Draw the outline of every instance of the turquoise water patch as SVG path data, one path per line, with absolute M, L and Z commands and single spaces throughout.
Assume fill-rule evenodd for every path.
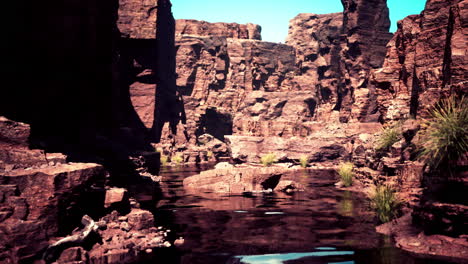
M 317 247 L 314 249 L 321 250 L 336 250 L 336 248 L 332 247 Z
M 349 255 L 353 255 L 354 251 L 324 251 L 320 252 L 316 252 L 296 253 L 274 254 L 261 255 L 243 256 L 236 256 L 242 263 L 249 264 L 284 264 L 285 261 L 295 260 L 307 257 L 319 257 L 334 256 Z M 348 263 L 354 263 L 353 261 Z

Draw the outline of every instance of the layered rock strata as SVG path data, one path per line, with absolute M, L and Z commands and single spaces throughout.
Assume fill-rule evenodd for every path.
M 297 63 L 302 73 L 295 78 L 295 82 L 303 89 L 311 90 L 318 102 L 318 109 L 322 108 L 321 112 L 339 111 L 339 122 L 377 121 L 375 114 L 375 96 L 372 87 L 368 86 L 369 70 L 381 67 L 385 56 L 387 42 L 391 39 L 391 34 L 388 32 L 390 25 L 386 1 L 375 1 L 371 3 L 352 0 L 354 1 L 342 1 L 344 8 L 344 13 L 339 13 L 322 15 L 308 14 L 300 14 L 291 20 L 287 43 L 296 49 Z M 329 116 L 323 115 L 320 120 L 329 120 Z
M 377 88 L 379 110 L 385 121 L 397 120 L 413 116 L 424 115 L 424 111 L 442 97 L 452 93 L 467 93 L 467 86 L 466 82 L 467 74 L 466 43 L 468 38 L 466 18 L 467 6 L 467 1 L 458 0 L 444 1 L 431 0 L 427 1 L 425 9 L 420 15 L 410 16 L 398 22 L 398 29 L 388 46 L 388 51 L 382 68 L 373 72 L 371 81 Z
M 38 258 L 37 254 L 47 246 L 49 238 L 69 232 L 79 221 L 83 213 L 87 213 L 95 216 L 105 209 L 99 206 L 96 202 L 104 199 L 104 183 L 107 173 L 101 165 L 88 163 L 66 163 L 66 157 L 61 154 L 52 154 L 39 150 L 29 150 L 28 145 L 28 137 L 30 133 L 30 128 L 28 124 L 14 122 L 2 117 L 0 124 L 0 224 L 0 238 L 3 242 L 0 248 L 0 261 L 7 263 L 20 263 Z M 83 197 L 82 193 L 86 193 L 86 197 Z
M 234 34 L 230 24 L 211 24 L 189 20 L 178 21 L 176 42 L 177 50 L 177 85 L 184 102 L 187 124 L 181 126 L 175 140 L 178 151 L 183 151 L 198 143 L 197 136 L 207 133 L 223 141 L 225 135 L 253 136 L 266 137 L 311 136 L 322 122 L 375 121 L 375 97 L 373 91 L 367 87 L 367 79 L 370 69 L 380 67 L 384 58 L 386 41 L 390 38 L 388 16 L 388 10 L 383 0 L 366 7 L 364 3 L 344 3 L 346 12 L 325 15 L 301 14 L 291 21 L 287 45 L 277 44 L 242 38 L 252 38 L 252 34 Z M 241 32 L 247 26 L 240 26 L 236 32 Z M 364 24 L 369 27 L 361 28 L 358 24 Z
M 229 23 L 210 23 L 205 21 L 201 21 L 188 19 L 180 19 L 176 21 L 176 35 L 185 35 L 208 36 L 215 36 L 232 38 L 241 39 L 250 39 L 261 40 L 261 27 L 258 25 L 250 23 L 245 24 Z

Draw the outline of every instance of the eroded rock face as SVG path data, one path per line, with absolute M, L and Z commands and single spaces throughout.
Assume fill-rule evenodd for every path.
M 368 138 L 382 129 L 380 123 L 361 123 L 345 125 L 335 123 L 327 126 L 313 123 L 305 123 L 295 131 L 291 131 L 283 130 L 286 136 L 270 134 L 264 134 L 265 131 L 274 131 L 267 128 L 263 130 L 251 130 L 259 135 L 257 136 L 238 135 L 226 136 L 232 158 L 238 161 L 247 162 L 259 162 L 262 156 L 273 153 L 278 160 L 298 160 L 302 157 L 307 157 L 309 162 L 331 164 L 348 159 L 352 157 L 357 158 L 360 154 L 357 149 L 365 147 L 369 147 Z
M 122 36 L 127 38 L 142 39 L 154 39 L 156 35 L 157 8 L 158 2 L 157 0 L 146 0 L 142 1 L 128 0 L 119 0 L 119 4 L 117 25 Z
M 440 98 L 453 92 L 466 93 L 467 64 L 468 60 L 466 59 L 467 25 L 465 19 L 468 6 L 468 2 L 463 0 L 453 0 L 447 1 L 431 0 L 427 2 L 425 10 L 419 15 L 410 16 L 398 22 L 398 29 L 393 38 L 389 43 L 387 55 L 383 67 L 373 72 L 372 81 L 377 87 L 379 109 L 385 121 L 402 119 L 411 116 L 424 115 L 424 111 Z
M 38 252 L 48 246 L 48 237 L 56 236 L 61 232 L 66 232 L 76 220 L 80 219 L 82 213 L 81 208 L 97 212 L 101 209 L 96 202 L 105 197 L 103 191 L 99 192 L 96 187 L 103 187 L 105 172 L 102 166 L 95 164 L 76 163 L 72 164 L 64 164 L 29 170 L 20 169 L 9 172 L 0 173 L 0 185 L 2 189 L 2 210 L 0 239 L 4 241 L 0 258 L 4 261 L 14 263 L 33 257 Z M 83 193 L 87 193 L 86 200 L 81 197 Z
M 197 175 L 186 178 L 183 182 L 184 186 L 189 192 L 192 190 L 207 190 L 219 193 L 225 193 L 240 194 L 246 192 L 251 192 L 272 191 L 278 186 L 282 176 L 289 171 L 288 169 L 283 167 L 238 167 L 230 166 L 228 167 L 216 168 L 212 170 L 204 171 Z M 280 185 L 278 190 L 282 190 L 286 186 Z
M 176 35 L 185 35 L 208 36 L 215 36 L 232 38 L 241 39 L 250 39 L 261 40 L 261 28 L 259 25 L 248 23 L 249 24 L 226 23 L 211 23 L 204 21 L 195 20 L 189 19 L 180 19 L 176 21 Z
M 181 143 L 190 142 L 195 143 L 198 136 L 207 133 L 222 141 L 225 135 L 233 134 L 234 116 L 242 106 L 246 97 L 254 90 L 276 91 L 282 89 L 288 89 L 288 81 L 295 71 L 294 58 L 294 52 L 292 48 L 286 45 L 250 40 L 237 39 L 222 37 L 183 36 L 177 37 L 177 71 L 178 77 L 177 82 L 178 88 L 183 97 L 187 119 L 186 134 L 179 132 L 176 140 Z
M 391 35 L 388 31 L 390 24 L 386 1 L 374 1 L 370 3 L 363 1 L 343 1 L 344 13 L 339 13 L 322 15 L 308 14 L 300 14 L 291 21 L 287 43 L 296 49 L 297 63 L 301 73 L 294 78 L 294 83 L 302 89 L 310 91 L 314 94 L 318 103 L 318 112 L 320 120 L 329 121 L 328 113 L 333 110 L 339 111 L 339 122 L 358 121 L 377 121 L 375 115 L 375 98 L 373 90 L 368 87 L 369 70 L 381 67 L 385 56 L 387 42 L 391 39 Z
M 311 92 L 320 100 L 321 104 L 329 103 L 336 104 L 337 100 L 337 95 L 338 79 L 340 76 L 340 41 L 342 32 L 343 18 L 343 13 L 335 13 L 322 15 L 310 14 L 300 14 L 290 21 L 288 37 L 286 43 L 294 47 L 296 52 L 296 63 L 301 73 L 293 79 L 301 90 L 305 90 Z

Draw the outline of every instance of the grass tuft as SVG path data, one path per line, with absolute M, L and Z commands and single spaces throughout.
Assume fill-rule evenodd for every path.
M 261 163 L 265 166 L 270 166 L 278 161 L 275 154 L 273 153 L 269 153 L 261 157 Z
M 381 151 L 388 150 L 390 147 L 401 139 L 401 129 L 399 125 L 396 125 L 385 128 L 384 128 L 377 141 L 376 151 Z
M 306 155 L 302 156 L 301 156 L 299 160 L 301 167 L 306 168 L 308 166 L 309 160 L 308 156 L 304 156 Z
M 162 166 L 163 166 L 167 165 L 168 161 L 168 156 L 165 155 L 161 153 L 160 156 L 160 162 Z
M 181 154 L 175 154 L 172 158 L 171 156 L 171 161 L 176 164 L 180 164 L 184 162 L 183 158 Z
M 371 200 L 371 204 L 377 215 L 379 219 L 383 224 L 390 221 L 397 216 L 397 212 L 401 204 L 398 199 L 394 190 L 389 186 L 385 185 L 376 186 L 375 192 Z
M 420 144 L 421 151 L 420 158 L 432 169 L 440 169 L 442 166 L 450 168 L 449 163 L 457 161 L 468 153 L 468 99 L 465 97 L 458 98 L 451 96 L 441 101 L 429 110 L 429 117 L 423 124 L 424 131 L 422 132 Z
M 337 171 L 341 178 L 341 181 L 345 187 L 348 187 L 352 185 L 354 174 L 353 170 L 354 166 L 353 163 L 349 162 L 345 163 L 343 163 L 339 165 L 339 167 Z

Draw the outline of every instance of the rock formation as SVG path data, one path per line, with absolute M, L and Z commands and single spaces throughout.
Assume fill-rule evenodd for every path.
M 244 25 L 235 23 L 211 23 L 204 21 L 193 20 L 185 19 L 178 19 L 176 25 L 176 34 L 179 35 L 211 36 L 225 37 L 229 38 L 244 39 L 252 39 L 261 40 L 261 27 L 258 25 L 249 23 Z
M 376 87 L 378 109 L 382 116 L 382 121 L 390 123 L 415 117 L 403 123 L 402 131 L 405 139 L 393 145 L 389 156 L 382 159 L 380 164 L 388 168 L 393 167 L 399 177 L 412 174 L 411 178 L 417 178 L 417 184 L 411 188 L 418 198 L 410 202 L 414 210 L 412 214 L 413 223 L 424 230 L 428 234 L 443 234 L 456 237 L 462 234 L 466 226 L 467 209 L 464 195 L 468 187 L 466 183 L 466 161 L 453 162 L 454 166 L 459 167 L 459 177 L 448 177 L 445 171 L 425 173 L 423 169 L 415 170 L 419 165 L 414 162 L 414 145 L 418 138 L 416 133 L 422 128 L 419 124 L 419 118 L 427 118 L 427 110 L 441 99 L 453 94 L 465 95 L 468 91 L 466 82 L 468 61 L 466 57 L 468 35 L 466 18 L 468 10 L 468 1 L 464 0 L 443 1 L 439 0 L 428 0 L 424 10 L 420 15 L 412 15 L 398 22 L 398 29 L 388 46 L 387 54 L 382 68 L 372 71 L 370 81 L 371 85 Z M 408 184 L 408 179 L 399 179 L 400 185 Z
M 374 1 L 370 3 L 366 1 L 342 1 L 344 8 L 344 13 L 339 13 L 322 15 L 308 14 L 301 14 L 291 20 L 287 43 L 296 48 L 297 64 L 302 73 L 294 79 L 298 86 L 306 90 L 311 90 L 316 97 L 318 113 L 318 119 L 331 121 L 329 115 L 330 111 L 339 111 L 339 122 L 358 121 L 377 121 L 372 115 L 375 106 L 373 92 L 368 85 L 369 70 L 381 67 L 386 51 L 386 45 L 392 35 L 388 32 L 390 25 L 386 1 Z
M 154 172 L 159 164 L 159 157 L 148 143 L 157 137 L 149 133 L 136 112 L 130 98 L 130 87 L 136 79 L 152 91 L 152 104 L 156 101 L 154 75 L 158 79 L 159 99 L 170 105 L 176 96 L 175 89 L 175 62 L 172 71 L 164 72 L 162 65 L 175 60 L 175 52 L 173 43 L 175 26 L 170 11 L 170 2 L 161 0 L 158 6 L 155 1 L 112 0 L 100 3 L 71 1 L 39 3 L 11 3 L 14 18 L 22 34 L 11 32 L 7 44 L 11 53 L 5 57 L 5 62 L 10 65 L 4 84 L 12 89 L 2 89 L 0 99 L 0 238 L 3 242 L 0 248 L 0 263 L 24 263 L 39 259 L 51 240 L 69 234 L 73 228 L 78 227 L 80 218 L 86 214 L 96 219 L 107 214 L 104 205 L 104 184 L 125 184 L 131 181 L 143 181 L 136 169 L 139 162 L 147 166 L 144 170 Z M 159 120 L 168 121 L 180 121 L 165 114 L 174 110 L 169 107 L 160 111 Z M 136 163 L 129 156 L 147 156 Z M 162 25 L 159 38 L 156 25 Z M 157 156 L 158 165 L 148 164 L 154 161 Z M 138 250 L 128 255 L 134 258 Z M 157 69 L 157 74 L 146 71 Z M 170 55 L 170 48 L 174 49 L 174 55 Z M 145 149 L 154 152 L 144 154 Z M 155 184 L 146 184 L 152 188 Z
M 367 5 L 361 2 L 344 2 L 345 12 L 325 15 L 301 14 L 291 21 L 287 45 L 259 41 L 259 27 L 251 24 L 245 25 L 218 23 L 211 24 L 203 21 L 185 20 L 176 20 L 176 57 L 177 87 L 183 101 L 187 123 L 179 126 L 178 133 L 172 142 L 164 141 L 165 146 L 173 145 L 178 152 L 191 151 L 199 145 L 198 136 L 209 133 L 221 141 L 227 135 L 268 137 L 272 136 L 283 137 L 295 136 L 308 137 L 319 134 L 320 123 L 373 121 L 377 121 L 375 96 L 367 81 L 370 70 L 381 66 L 384 58 L 386 41 L 390 40 L 388 12 L 385 1 L 380 1 Z M 143 105 L 135 107 L 144 123 L 150 123 L 151 113 Z M 144 93 L 142 89 L 134 93 L 144 101 Z M 166 139 L 170 134 L 168 126 L 163 132 Z M 331 145 L 339 143 L 332 140 Z
M 466 79 L 467 75 L 466 44 L 467 40 L 466 19 L 467 1 L 456 0 L 445 1 L 429 0 L 426 5 L 425 10 L 419 15 L 413 15 L 399 21 L 397 31 L 388 46 L 388 51 L 382 68 L 374 71 L 371 81 L 377 88 L 379 110 L 385 121 L 396 120 L 424 114 L 424 110 L 431 106 L 440 98 L 453 92 L 466 93 L 467 89 Z

